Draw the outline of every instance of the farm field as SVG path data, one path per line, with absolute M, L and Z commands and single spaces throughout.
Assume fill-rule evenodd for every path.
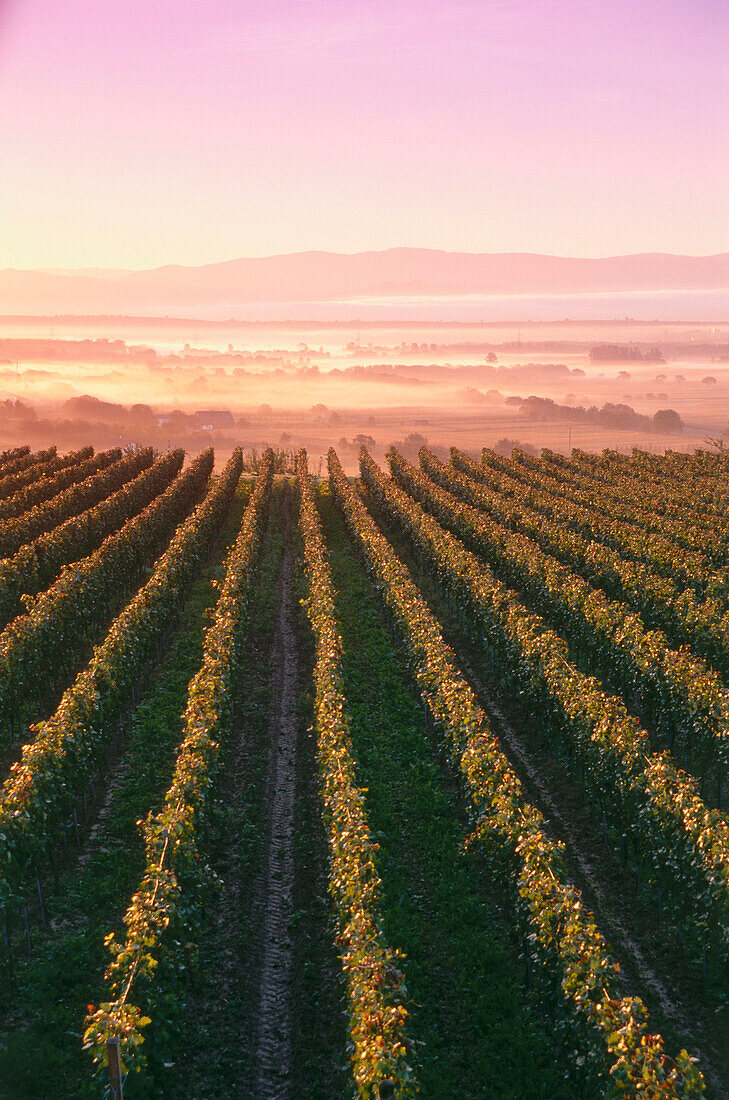
M 489 448 L 359 452 L 358 465 L 332 447 L 323 462 L 283 451 L 201 450 L 82 446 L 67 454 L 20 444 L 0 456 L 0 1098 L 324 1098 L 676 1098 L 729 1097 L 729 460 L 724 452 L 519 451 L 506 458 Z
M 410 459 L 424 442 L 442 458 L 453 445 L 476 455 L 484 445 L 508 455 L 514 445 L 535 454 L 544 446 L 569 454 L 572 448 L 693 452 L 709 439 L 726 437 L 729 418 L 729 327 L 725 322 L 632 320 L 468 322 L 422 321 L 215 321 L 181 317 L 0 317 L 0 438 L 2 444 L 71 450 L 91 444 L 101 452 L 135 443 L 160 450 L 180 448 L 192 453 L 214 445 L 218 470 L 237 446 L 260 451 L 275 445 L 294 453 L 305 447 L 313 473 L 325 472 L 327 449 L 334 444 L 346 474 L 356 475 L 361 443 L 381 463 L 394 440 Z

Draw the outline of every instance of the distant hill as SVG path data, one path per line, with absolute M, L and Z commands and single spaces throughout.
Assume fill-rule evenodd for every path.
M 654 253 L 591 259 L 556 257 L 529 253 L 477 254 L 397 247 L 384 251 L 344 254 L 315 251 L 259 258 L 246 258 L 195 267 L 167 266 L 151 270 L 26 271 L 11 269 L 0 270 L 0 314 L 189 314 L 191 310 L 229 309 L 232 316 L 237 305 L 259 302 L 320 302 L 372 297 L 465 295 L 558 294 L 598 292 L 715 290 L 729 287 L 729 253 L 699 257 Z

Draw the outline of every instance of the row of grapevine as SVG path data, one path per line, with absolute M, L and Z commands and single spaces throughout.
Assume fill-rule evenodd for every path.
M 565 643 L 536 615 L 528 612 L 515 593 L 500 583 L 488 568 L 396 485 L 385 478 L 366 455 L 362 467 L 379 507 L 407 535 L 416 552 L 436 571 L 437 579 L 465 604 L 503 656 L 508 672 L 552 733 L 559 732 L 583 764 L 583 781 L 598 797 L 605 813 L 623 832 L 628 831 L 637 843 L 652 875 L 683 919 L 690 918 L 697 928 L 708 930 L 724 955 L 729 948 L 729 827 L 719 812 L 709 809 L 698 796 L 696 782 L 675 766 L 669 754 L 651 755 L 649 739 L 618 697 L 605 695 L 600 684 L 568 662 Z
M 695 487 L 697 479 L 684 475 L 683 480 L 667 488 L 665 483 L 647 476 L 637 483 L 618 468 L 613 469 L 609 478 L 596 478 L 594 468 L 582 466 L 578 460 L 569 461 L 556 452 L 544 448 L 540 459 L 515 450 L 512 457 L 514 464 L 538 471 L 568 487 L 570 492 L 574 486 L 584 492 L 600 495 L 603 500 L 627 505 L 642 512 L 658 516 L 667 523 L 674 516 L 681 525 L 694 525 L 699 530 L 711 529 L 718 521 L 721 531 L 729 531 L 729 522 L 718 510 L 713 502 L 705 501 L 699 508 L 695 508 Z M 482 460 L 489 465 L 494 461 L 494 452 L 484 447 Z
M 18 447 L 12 448 L 0 453 L 0 476 L 5 476 L 6 473 L 12 472 L 18 462 L 26 459 L 30 454 L 30 445 L 24 445 Z
M 31 467 L 38 466 L 54 460 L 58 451 L 54 444 L 50 447 L 40 451 L 31 453 L 29 448 L 25 448 L 24 454 L 18 456 L 13 459 L 9 459 L 8 463 L 3 466 L 1 473 L 3 478 L 13 475 Z
M 573 449 L 569 468 L 603 486 L 610 486 L 618 479 L 633 493 L 640 494 L 641 489 L 657 502 L 658 507 L 674 505 L 684 510 L 688 501 L 698 521 L 705 522 L 724 519 L 729 499 L 726 484 L 727 465 L 725 456 L 703 456 L 711 459 L 720 458 L 719 464 L 708 469 L 698 457 L 701 452 L 695 452 L 691 462 L 675 468 L 671 462 L 671 452 L 667 452 L 655 465 L 654 456 L 635 450 L 629 458 L 617 452 L 606 450 L 599 456 Z
M 685 482 L 686 476 L 703 480 L 707 487 L 714 482 L 719 493 L 724 491 L 723 481 L 727 472 L 726 454 L 699 450 L 687 452 L 666 451 L 664 455 L 655 455 L 634 447 L 630 456 L 616 450 L 607 449 L 600 453 L 591 453 L 578 450 L 573 450 L 573 459 L 599 472 L 618 468 L 628 476 L 641 480 L 647 476 L 665 484 L 679 485 Z
M 575 888 L 564 881 L 559 847 L 547 838 L 541 813 L 525 801 L 518 781 L 491 730 L 486 716 L 459 670 L 434 618 L 411 579 L 344 476 L 334 450 L 329 453 L 330 482 L 349 529 L 395 622 L 411 672 L 436 724 L 440 728 L 469 794 L 474 824 L 471 841 L 512 889 L 526 949 L 549 997 L 559 1034 L 573 1036 L 576 1028 L 580 1064 L 588 1079 L 600 1082 L 602 1096 L 636 1095 L 697 1096 L 703 1092 L 703 1076 L 684 1050 L 673 1063 L 665 1054 L 661 1037 L 648 1033 L 646 1010 L 639 1000 L 615 995 L 615 968 L 604 942 Z
M 645 563 L 656 573 L 697 589 L 697 591 L 723 593 L 725 586 L 724 577 L 716 571 L 706 554 L 698 550 L 686 549 L 668 537 L 660 536 L 644 527 L 635 527 L 609 516 L 601 516 L 594 508 L 578 505 L 569 497 L 548 492 L 528 481 L 520 481 L 510 472 L 501 472 L 487 466 L 475 463 L 464 455 L 463 462 L 469 465 L 468 474 L 504 498 L 508 498 L 555 523 L 574 531 L 586 540 L 600 543 L 614 550 L 625 559 Z
M 154 976 L 160 955 L 165 952 L 165 932 L 182 917 L 186 903 L 186 888 L 202 872 L 198 842 L 200 824 L 205 815 L 220 745 L 231 723 L 239 670 L 245 658 L 245 643 L 253 577 L 257 563 L 261 533 L 271 491 L 273 456 L 270 450 L 266 452 L 237 540 L 227 559 L 226 572 L 212 623 L 205 636 L 202 667 L 190 683 L 183 723 L 183 738 L 163 810 L 147 816 L 142 828 L 147 856 L 144 875 L 125 915 L 126 934 L 122 943 L 111 933 L 105 940 L 113 958 L 105 976 L 113 999 L 100 1005 L 86 1019 L 84 1042 L 102 1076 L 107 1062 L 107 1040 L 118 1037 L 124 1073 L 129 1067 L 141 1068 L 145 1060 L 138 1049 L 144 1038 L 141 1030 L 152 1021 L 130 997 L 137 982 L 136 1000 L 148 1006 L 155 1001 Z M 160 1013 L 165 1011 L 160 991 Z
M 51 499 L 70 485 L 75 485 L 120 459 L 121 451 L 117 446 L 108 451 L 102 451 L 98 454 L 90 454 L 79 461 L 69 465 L 20 489 L 7 499 L 0 502 L 0 533 L 7 521 L 23 514 L 35 505 Z M 7 553 L 8 547 L 2 547 L 0 552 Z
M 443 489 L 445 474 L 438 485 L 391 449 L 388 456 L 394 479 L 441 522 L 520 591 L 526 591 L 546 618 L 555 620 L 574 648 L 588 656 L 627 699 L 633 699 L 659 729 L 670 725 L 669 741 L 678 734 L 679 746 L 702 773 L 714 774 L 720 784 L 729 763 L 729 692 L 717 674 L 688 648 L 674 650 L 660 631 L 646 631 L 639 617 L 624 604 L 611 599 L 539 547 L 533 539 L 512 531 Z
M 184 460 L 184 452 L 180 450 L 166 453 L 152 465 L 153 451 L 149 448 L 128 456 L 66 492 L 75 496 L 69 506 L 75 511 L 65 521 L 22 546 L 13 557 L 0 559 L 0 626 L 4 626 L 16 615 L 20 613 L 22 596 L 35 594 L 45 589 L 58 575 L 62 567 L 92 553 L 106 537 L 119 528 L 163 491 L 178 473 Z M 82 499 L 96 503 L 79 514 L 74 514 Z
M 567 527 L 553 522 L 490 489 L 439 461 L 424 448 L 420 453 L 421 466 L 432 480 L 446 488 L 467 503 L 491 516 L 504 526 L 530 537 L 546 552 L 568 565 L 593 584 L 597 584 L 613 597 L 622 600 L 637 611 L 648 625 L 663 630 L 673 645 L 688 643 L 725 677 L 729 675 L 729 618 L 722 601 L 715 598 L 702 598 L 690 589 L 677 586 L 670 578 L 659 576 L 643 563 L 624 560 L 617 552 L 598 543 L 589 541 Z
M 158 554 L 181 519 L 187 514 L 203 492 L 213 467 L 213 451 L 208 448 L 163 492 L 120 530 L 107 537 L 98 549 L 81 562 L 66 567 L 51 587 L 36 598 L 29 612 L 14 619 L 0 635 L 0 717 L 9 729 L 19 720 L 43 688 L 47 690 L 73 667 L 86 642 L 134 584 L 139 584 L 146 564 Z
M 5 477 L 0 480 L 0 519 L 17 514 L 17 510 L 27 498 L 31 498 L 37 487 L 64 475 L 63 479 L 74 476 L 71 471 L 76 472 L 78 467 L 94 456 L 94 449 L 89 445 L 63 456 L 55 456 L 44 462 L 33 466 L 21 473 Z
M 714 571 L 726 563 L 729 528 L 713 520 L 703 524 L 691 510 L 682 516 L 675 514 L 666 517 L 657 512 L 644 493 L 640 502 L 630 500 L 627 493 L 622 491 L 623 480 L 616 479 L 610 492 L 595 483 L 586 488 L 575 476 L 555 477 L 540 460 L 515 451 L 515 457 L 508 465 L 508 477 L 531 490 L 537 490 L 549 499 L 568 500 L 573 509 L 573 521 L 583 533 L 587 531 L 587 513 L 594 516 L 601 531 L 628 533 L 645 541 L 646 535 L 656 537 L 650 544 L 678 547 L 685 551 L 698 553 L 707 570 Z M 476 464 L 457 448 L 451 448 L 451 465 L 478 478 L 491 463 L 491 451 L 483 450 L 483 465 Z
M 396 957 L 384 940 L 379 913 L 381 883 L 375 865 L 376 846 L 370 836 L 364 792 L 357 785 L 342 673 L 343 646 L 335 611 L 335 592 L 308 468 L 305 450 L 297 456 L 296 468 L 300 487 L 300 527 L 309 591 L 306 607 L 316 643 L 314 712 L 319 769 L 329 849 L 329 886 L 337 921 L 337 937 L 347 988 L 354 1079 L 361 1097 L 379 1096 L 379 1083 L 388 1079 L 399 1097 L 410 1095 L 416 1090 L 406 1033 L 408 1014 L 405 1007 L 402 977 L 396 965 Z
M 13 765 L 0 793 L 0 906 L 16 901 L 32 868 L 40 864 L 56 840 L 59 827 L 69 816 L 81 791 L 85 789 L 117 724 L 119 714 L 173 620 L 184 591 L 194 579 L 211 540 L 226 515 L 242 470 L 242 453 L 236 449 L 220 478 L 213 484 L 200 505 L 177 530 L 167 550 L 157 562 L 151 577 L 114 621 L 106 637 L 66 692 L 52 717 L 39 725 L 34 739 L 24 747 L 21 761 Z
M 122 457 L 119 451 L 106 453 L 112 458 L 110 464 L 103 460 L 97 471 L 91 469 L 85 478 L 64 489 L 48 500 L 32 506 L 16 517 L 0 522 L 0 558 L 11 558 L 19 549 L 46 532 L 50 531 L 60 523 L 104 499 L 109 492 L 124 482 L 117 480 L 117 473 L 129 471 L 132 476 L 151 465 L 153 458 L 153 448 L 147 448 L 133 454 Z
M 713 500 L 716 492 L 721 490 L 721 482 L 715 474 L 708 478 L 697 469 L 686 467 L 679 476 L 672 475 L 666 457 L 661 473 L 648 471 L 635 456 L 626 468 L 609 458 L 601 471 L 590 461 L 583 463 L 580 458 L 581 452 L 575 449 L 569 459 L 544 447 L 539 458 L 527 454 L 517 449 L 513 452 L 512 461 L 528 469 L 533 468 L 552 477 L 569 482 L 574 479 L 576 484 L 591 491 L 598 491 L 617 500 L 622 499 L 666 517 L 673 512 L 684 520 L 693 518 L 696 523 L 704 525 L 711 521 L 708 517 L 715 511 Z M 691 498 L 697 494 L 703 505 L 697 513 L 690 513 Z M 493 451 L 484 447 L 483 459 L 488 465 L 494 461 Z M 616 452 L 605 451 L 602 456 L 606 457 Z M 640 469 L 639 480 L 634 474 Z
M 564 486 L 568 495 L 576 491 L 600 501 L 600 508 L 613 508 L 621 512 L 626 508 L 635 514 L 637 523 L 647 522 L 660 524 L 662 531 L 683 545 L 700 549 L 720 568 L 725 564 L 729 539 L 729 517 L 726 513 L 729 502 L 729 495 L 725 495 L 723 507 L 716 486 L 722 484 L 717 477 L 712 479 L 710 488 L 704 488 L 706 480 L 687 471 L 669 490 L 661 483 L 647 476 L 643 485 L 629 478 L 617 467 L 613 468 L 609 478 L 597 479 L 575 463 L 563 468 L 556 467 L 550 459 L 551 452 L 545 452 L 541 458 L 517 456 L 516 465 L 525 468 L 526 475 L 552 478 Z

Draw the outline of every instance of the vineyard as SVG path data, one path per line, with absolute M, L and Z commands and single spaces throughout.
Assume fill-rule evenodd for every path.
M 416 465 L 392 447 L 382 467 L 362 448 L 357 479 L 347 478 L 334 449 L 316 477 L 303 450 L 285 472 L 273 451 L 247 457 L 238 449 L 217 473 L 213 451 L 82 448 L 67 455 L 18 447 L 0 458 L 0 1098 L 301 1098 L 651 1098 L 729 1097 L 729 466 L 724 452 L 511 454 L 420 451 Z

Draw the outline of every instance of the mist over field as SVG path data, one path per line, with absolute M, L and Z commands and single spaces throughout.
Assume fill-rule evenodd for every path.
M 339 447 L 347 469 L 354 469 L 360 442 L 367 442 L 380 455 L 394 441 L 412 451 L 422 439 L 438 447 L 457 445 L 474 452 L 505 440 L 538 448 L 690 449 L 726 432 L 729 417 L 729 323 L 610 321 L 463 323 L 363 321 L 336 322 L 240 323 L 185 319 L 121 318 L 4 318 L 0 327 L 0 446 L 93 443 L 96 447 L 132 443 L 182 447 L 194 453 L 212 442 L 221 463 L 235 446 L 294 450 L 304 445 L 317 462 L 332 443 Z

